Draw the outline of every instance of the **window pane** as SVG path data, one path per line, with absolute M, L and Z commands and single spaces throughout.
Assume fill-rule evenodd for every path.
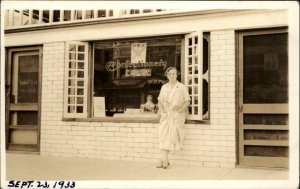
M 68 106 L 68 113 L 75 113 L 75 106 Z
M 83 45 L 79 45 L 78 48 L 78 52 L 84 52 L 85 50 L 85 46 Z
M 189 48 L 188 51 L 188 55 L 192 55 L 192 48 Z
M 288 125 L 288 114 L 244 114 L 244 124 L 251 124 L 268 125 Z
M 199 53 L 197 52 L 198 50 L 197 46 L 196 45 L 194 48 L 194 52 L 193 52 L 195 55 Z
M 68 100 L 68 104 L 75 104 L 75 97 L 69 97 Z
M 76 53 L 69 53 L 69 60 L 76 60 Z
M 198 74 L 199 73 L 198 66 L 195 66 L 194 69 L 194 74 Z
M 72 61 L 74 62 L 69 62 L 69 68 L 72 69 L 76 69 L 76 62 Z
M 188 78 L 188 85 L 192 85 L 192 78 Z
M 84 62 L 78 62 L 78 69 L 84 69 Z
M 288 103 L 288 64 L 287 41 L 287 33 L 281 34 L 273 34 L 253 36 L 248 36 L 244 37 L 244 80 L 244 103 Z
M 194 59 L 195 63 L 193 64 L 197 65 L 198 63 L 198 56 L 195 56 Z
M 194 94 L 198 94 L 198 87 L 196 87 L 198 86 L 194 87 Z
M 84 54 L 78 54 L 78 60 L 84 60 Z
M 194 114 L 196 114 L 197 116 L 198 112 L 198 106 L 194 106 Z
M 188 60 L 189 65 L 192 65 L 192 57 L 188 58 L 189 62 Z
M 38 101 L 38 89 L 39 75 L 38 70 L 39 60 L 39 56 L 37 55 L 33 55 L 29 56 L 19 56 L 18 83 L 18 103 L 37 103 Z
M 270 146 L 245 146 L 244 149 L 245 152 L 244 152 L 246 156 L 256 156 L 273 157 L 288 157 L 289 151 L 288 147 Z
M 198 84 L 198 78 L 196 76 L 194 79 L 194 84 Z
M 69 51 L 71 51 L 75 52 L 76 50 L 76 45 L 72 44 L 70 44 L 69 47 Z
M 83 113 L 83 106 L 77 106 L 77 111 L 75 112 L 79 113 Z
M 84 81 L 78 81 L 77 86 L 79 86 L 83 87 L 84 85 Z
M 84 93 L 84 89 L 82 88 L 78 88 L 77 91 L 77 95 L 83 95 Z
M 83 97 L 77 97 L 77 104 L 83 104 Z
M 38 112 L 33 111 L 29 111 L 23 112 L 19 111 L 18 113 L 17 111 L 17 125 L 37 125 L 38 123 Z
M 191 76 L 193 74 L 192 69 L 192 67 L 190 67 L 189 66 L 188 71 Z
M 69 88 L 68 91 L 68 95 L 75 95 L 75 88 Z
M 76 77 L 76 71 L 69 71 L 69 77 L 73 77 L 72 78 Z
M 198 37 L 197 36 L 193 39 L 195 40 L 195 44 L 198 44 Z
M 194 100 L 193 103 L 194 104 L 198 104 L 198 97 L 196 96 L 192 99 Z
M 192 44 L 192 38 L 189 38 L 188 41 L 188 45 L 191 46 L 192 46 L 193 42 Z
M 167 67 L 174 66 L 180 70 L 181 60 L 181 48 L 178 48 L 181 44 L 182 37 L 164 37 L 162 38 L 141 39 L 123 40 L 117 40 L 109 42 L 101 42 L 95 43 L 94 62 L 94 84 L 95 96 L 105 97 L 106 113 L 107 116 L 112 116 L 116 113 L 122 113 L 126 112 L 126 109 L 135 109 L 139 110 L 141 105 L 145 103 L 147 95 L 152 95 L 152 103 L 157 104 L 157 99 L 161 86 L 167 82 L 167 78 L 163 75 Z
M 75 86 L 76 82 L 76 80 L 74 79 L 69 79 L 68 84 L 68 86 Z
M 84 71 L 78 71 L 77 73 L 77 77 L 80 78 L 84 78 Z
M 245 130 L 244 133 L 244 139 L 247 140 L 288 140 L 288 131 L 272 130 Z

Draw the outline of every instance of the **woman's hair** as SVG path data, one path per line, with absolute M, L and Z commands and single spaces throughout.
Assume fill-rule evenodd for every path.
M 176 67 L 170 67 L 168 68 L 167 68 L 164 74 L 167 78 L 167 75 L 169 71 L 174 69 L 175 71 L 176 69 L 177 77 L 181 74 L 180 73 Z

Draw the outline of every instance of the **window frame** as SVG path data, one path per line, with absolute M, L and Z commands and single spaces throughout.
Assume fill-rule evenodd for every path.
M 89 58 L 90 60 L 89 53 L 89 46 L 88 42 L 69 41 L 65 43 L 65 77 L 64 82 L 65 86 L 64 89 L 64 117 L 67 118 L 87 118 L 89 110 L 88 106 L 88 102 L 89 92 L 88 93 L 90 83 L 89 76 Z M 79 54 L 84 54 L 84 56 L 83 65 L 84 66 L 83 71 L 84 74 L 83 79 L 77 79 L 80 77 L 74 77 L 72 78 L 76 81 L 75 88 L 74 86 L 75 93 L 73 97 L 77 100 L 77 82 L 78 80 L 83 81 L 83 87 L 79 89 L 83 89 L 83 95 L 79 96 L 83 98 L 83 112 L 81 113 L 69 113 L 68 110 L 69 103 L 68 102 L 68 98 L 70 95 L 68 94 L 69 86 L 68 81 L 69 83 L 69 60 L 70 62 L 69 55 L 69 49 L 70 45 L 76 45 L 76 49 L 75 53 L 76 57 L 75 61 L 76 68 L 71 71 L 75 71 L 76 75 L 78 76 L 77 73 L 78 53 L 77 48 L 78 50 L 78 45 L 84 46 L 84 52 Z M 74 106 L 79 105 L 75 101 Z M 78 70 L 82 72 L 82 69 Z

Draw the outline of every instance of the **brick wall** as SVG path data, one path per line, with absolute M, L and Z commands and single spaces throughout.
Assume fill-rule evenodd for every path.
M 148 123 L 124 123 L 102 122 L 88 122 L 62 121 L 63 113 L 63 93 L 64 71 L 64 43 L 44 44 L 43 53 L 42 110 L 41 125 L 41 154 L 45 155 L 88 158 L 95 158 L 150 162 L 156 162 L 160 155 L 157 138 L 157 130 L 158 124 Z M 211 31 L 211 55 L 210 78 L 210 124 L 186 124 L 186 136 L 182 151 L 171 152 L 170 159 L 175 164 L 193 165 L 211 167 L 234 167 L 236 161 L 235 112 L 235 61 L 234 30 Z

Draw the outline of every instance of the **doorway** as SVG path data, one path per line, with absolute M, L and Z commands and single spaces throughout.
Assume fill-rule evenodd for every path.
M 8 49 L 7 53 L 6 76 L 6 142 L 6 147 L 8 151 L 38 152 L 40 148 L 40 122 L 41 80 L 41 71 L 42 51 L 42 47 L 31 47 L 29 48 L 20 48 Z
M 288 168 L 289 147 L 288 104 L 288 34 L 286 29 L 274 29 L 270 30 L 239 32 L 237 36 L 238 54 L 238 105 L 239 152 L 238 159 L 239 165 L 244 166 L 269 167 Z

